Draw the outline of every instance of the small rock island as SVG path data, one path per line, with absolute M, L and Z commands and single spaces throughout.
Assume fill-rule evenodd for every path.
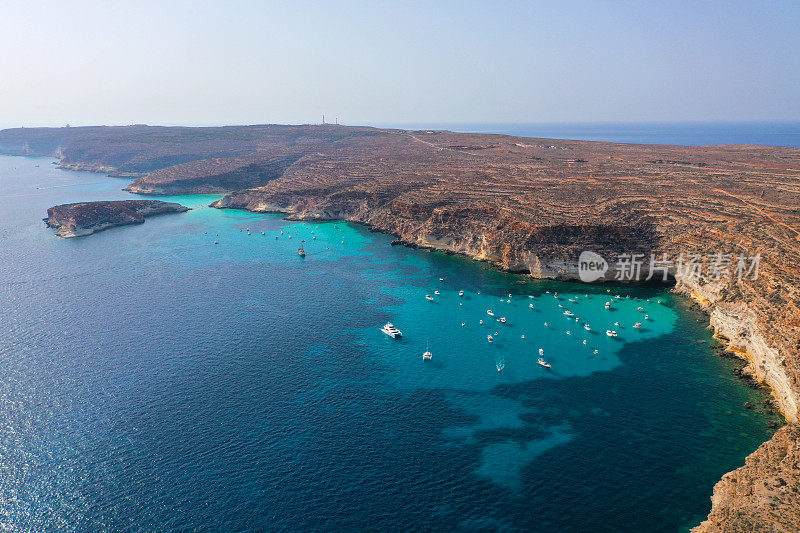
M 86 236 L 113 227 L 132 224 L 142 224 L 147 216 L 169 213 L 186 212 L 189 208 L 180 204 L 155 200 L 122 200 L 118 201 L 95 201 L 57 205 L 48 209 L 48 216 L 44 220 L 48 227 L 57 229 L 56 235 L 65 238 Z

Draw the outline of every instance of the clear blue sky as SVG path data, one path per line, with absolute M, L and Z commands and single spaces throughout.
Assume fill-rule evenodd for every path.
M 0 5 L 0 126 L 33 125 L 153 123 L 157 124 L 292 123 L 318 122 L 323 113 L 347 123 L 494 122 L 800 120 L 800 1 L 751 2 L 611 1 L 450 2 L 378 1 L 369 2 L 237 1 L 35 1 L 1 0 Z

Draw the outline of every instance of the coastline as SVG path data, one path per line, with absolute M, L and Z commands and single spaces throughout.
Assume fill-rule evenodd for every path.
M 606 256 L 607 252 L 764 254 L 766 260 L 760 279 L 740 286 L 717 286 L 707 280 L 675 287 L 700 305 L 730 353 L 746 362 L 745 371 L 769 387 L 788 424 L 796 424 L 800 394 L 800 342 L 796 328 L 800 314 L 800 286 L 796 272 L 780 266 L 800 259 L 796 182 L 800 149 L 753 146 L 646 146 L 429 131 L 375 130 L 344 131 L 341 126 L 282 127 L 309 137 L 293 163 L 285 158 L 284 132 L 270 140 L 272 152 L 261 147 L 250 156 L 217 157 L 177 164 L 154 160 L 126 167 L 144 175 L 126 189 L 141 194 L 167 194 L 168 184 L 188 194 L 210 185 L 230 191 L 213 206 L 283 214 L 290 220 L 341 220 L 361 224 L 372 230 L 397 236 L 397 244 L 434 249 L 492 263 L 503 271 L 556 280 L 578 280 L 576 262 L 563 260 L 588 249 Z M 714 497 L 712 512 L 744 505 L 741 500 Z M 257 137 L 281 127 L 242 128 L 243 133 Z M 756 523 L 767 516 L 758 506 L 749 514 Z M 791 494 L 768 506 L 798 503 Z M 119 147 L 108 148 L 108 153 L 97 160 L 108 161 Z M 149 147 L 141 147 L 144 160 L 153 155 Z M 761 474 L 752 468 L 747 474 L 756 482 Z M 183 143 L 168 148 L 182 155 Z M 102 138 L 81 141 L 78 145 L 102 142 Z
M 710 497 L 712 505 L 707 519 L 693 528 L 692 533 L 715 533 L 725 531 L 757 531 L 753 526 L 767 524 L 769 520 L 780 520 L 789 525 L 800 524 L 796 510 L 800 500 L 791 490 L 800 489 L 800 472 L 792 472 L 793 465 L 775 464 L 768 459 L 775 455 L 775 449 L 790 449 L 791 435 L 800 435 L 798 420 L 798 400 L 794 394 L 779 351 L 771 347 L 758 324 L 756 313 L 743 302 L 731 305 L 718 300 L 722 286 L 703 280 L 699 283 L 680 277 L 674 278 L 674 292 L 697 304 L 707 318 L 709 327 L 728 353 L 744 362 L 741 378 L 752 380 L 768 390 L 785 423 L 774 435 L 746 457 L 744 465 L 724 475 L 716 484 Z M 403 235 L 382 224 L 374 224 L 343 212 L 333 213 L 329 211 L 304 211 L 261 202 L 257 209 L 229 205 L 226 196 L 209 205 L 219 209 L 231 208 L 260 213 L 283 214 L 287 220 L 310 221 L 344 221 L 361 225 L 372 231 L 397 237 L 391 244 L 464 256 L 472 260 L 489 263 L 500 270 L 537 279 L 580 282 L 577 262 L 543 262 L 531 257 L 523 264 L 505 261 L 502 255 L 481 248 L 453 245 L 457 242 L 470 242 L 468 238 L 453 236 L 431 239 L 420 236 Z M 753 486 L 767 484 L 766 479 L 786 480 L 793 480 L 793 486 L 781 485 L 782 481 L 775 481 L 780 495 L 752 501 Z M 777 504 L 775 498 L 782 498 Z

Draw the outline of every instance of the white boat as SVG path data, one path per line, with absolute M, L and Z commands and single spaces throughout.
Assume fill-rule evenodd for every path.
M 612 330 L 607 330 L 606 333 L 607 336 L 612 337 L 617 337 L 617 332 Z
M 504 317 L 500 317 L 498 320 L 502 323 L 506 323 L 506 318 Z
M 432 296 L 428 295 L 427 296 L 426 294 L 425 299 L 429 301 L 434 301 L 434 298 Z
M 481 325 L 483 324 L 483 320 L 481 319 L 479 322 L 480 326 Z
M 465 296 L 464 295 L 464 291 L 462 290 L 460 290 L 458 294 L 461 297 Z
M 382 328 L 380 328 L 382 332 L 391 337 L 396 339 L 402 336 L 402 332 L 398 329 L 391 323 L 387 322 Z
M 539 358 L 537 362 L 540 365 L 545 368 L 551 368 L 551 365 L 544 360 L 543 358 Z
M 584 325 L 584 329 L 587 331 L 590 331 L 591 329 L 590 325 L 588 323 Z
M 569 330 L 567 330 L 566 333 L 566 335 L 571 335 L 571 331 Z
M 620 326 L 620 323 L 619 322 L 615 322 L 614 325 L 616 326 Z
M 439 281 L 444 281 L 444 278 L 441 278 L 440 276 Z
M 504 367 L 504 363 L 496 363 L 496 367 L 498 372 L 502 371 Z
M 521 339 L 525 339 L 526 337 L 523 333 L 521 336 Z
M 575 299 L 571 298 L 570 298 L 567 300 L 574 303 L 575 301 Z
M 544 355 L 544 351 L 543 348 L 539 348 L 539 355 L 542 356 Z
M 494 312 L 491 310 L 487 310 L 487 315 L 492 316 L 494 316 Z
M 508 297 L 511 298 L 512 296 L 512 294 L 508 294 Z
M 422 355 L 423 360 L 431 360 L 432 358 L 432 354 L 429 350 L 429 347 L 427 339 L 426 341 L 426 350 Z
M 464 322 L 462 322 L 461 325 L 463 327 L 465 327 L 466 323 Z
M 567 310 L 565 310 L 563 314 L 566 316 L 571 317 L 575 316 L 574 315 L 571 311 Z
M 492 343 L 494 339 L 492 335 L 488 335 L 487 338 L 488 342 Z
M 583 342 L 584 346 L 585 345 L 588 343 L 586 339 L 584 339 Z
M 643 311 L 643 307 L 639 307 L 638 306 L 637 311 Z
M 529 308 L 534 309 L 534 307 L 533 303 L 530 303 L 529 306 Z
M 598 354 L 599 352 L 599 350 L 595 349 L 593 352 L 593 354 Z
M 611 305 L 611 303 L 610 302 L 606 302 L 605 305 L 605 309 L 610 309 Z
M 645 320 L 648 320 L 649 319 L 649 315 L 646 314 L 644 317 Z
M 440 295 L 440 293 L 437 289 L 434 293 L 436 295 Z
M 637 328 L 637 329 L 642 327 L 642 326 L 641 322 L 636 322 L 633 326 L 633 328 Z

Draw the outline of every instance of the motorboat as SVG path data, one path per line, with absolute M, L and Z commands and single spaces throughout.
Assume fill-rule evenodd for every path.
M 498 320 L 502 323 L 506 323 L 506 318 L 504 317 L 500 317 Z
M 529 306 L 529 308 L 534 309 L 534 307 L 533 303 L 530 303 Z
M 544 351 L 543 348 L 539 348 L 539 355 L 542 356 L 544 355 Z
M 434 301 L 434 298 L 433 297 L 429 295 L 425 295 L 425 299 L 429 301 Z
M 465 296 L 464 295 L 464 291 L 462 290 L 460 290 L 458 294 L 461 297 Z
M 382 332 L 391 337 L 396 339 L 402 336 L 402 332 L 398 329 L 391 323 L 387 322 L 382 328 L 380 328 Z
M 547 362 L 542 358 L 539 358 L 537 362 L 539 365 L 545 368 L 551 368 L 551 364 Z
M 610 302 L 606 302 L 605 305 L 605 309 L 610 309 L 611 305 L 611 303 Z
M 612 337 L 617 337 L 617 332 L 612 330 L 607 330 L 606 333 L 607 336 Z
M 487 338 L 488 342 L 492 343 L 494 339 L 492 335 L 488 335 Z
M 492 316 L 494 316 L 494 312 L 493 311 L 489 309 L 488 311 L 487 309 L 487 315 Z
M 562 313 L 566 316 L 571 317 L 575 316 L 573 315 L 575 314 L 568 310 L 566 310 Z
M 434 292 L 435 295 L 440 295 L 440 291 L 437 290 L 435 291 Z
M 640 322 L 636 322 L 633 326 L 633 328 L 637 328 L 637 329 L 642 327 L 642 323 Z
M 584 328 L 586 331 L 590 331 L 591 329 L 590 325 L 587 323 L 588 324 L 584 324 Z

